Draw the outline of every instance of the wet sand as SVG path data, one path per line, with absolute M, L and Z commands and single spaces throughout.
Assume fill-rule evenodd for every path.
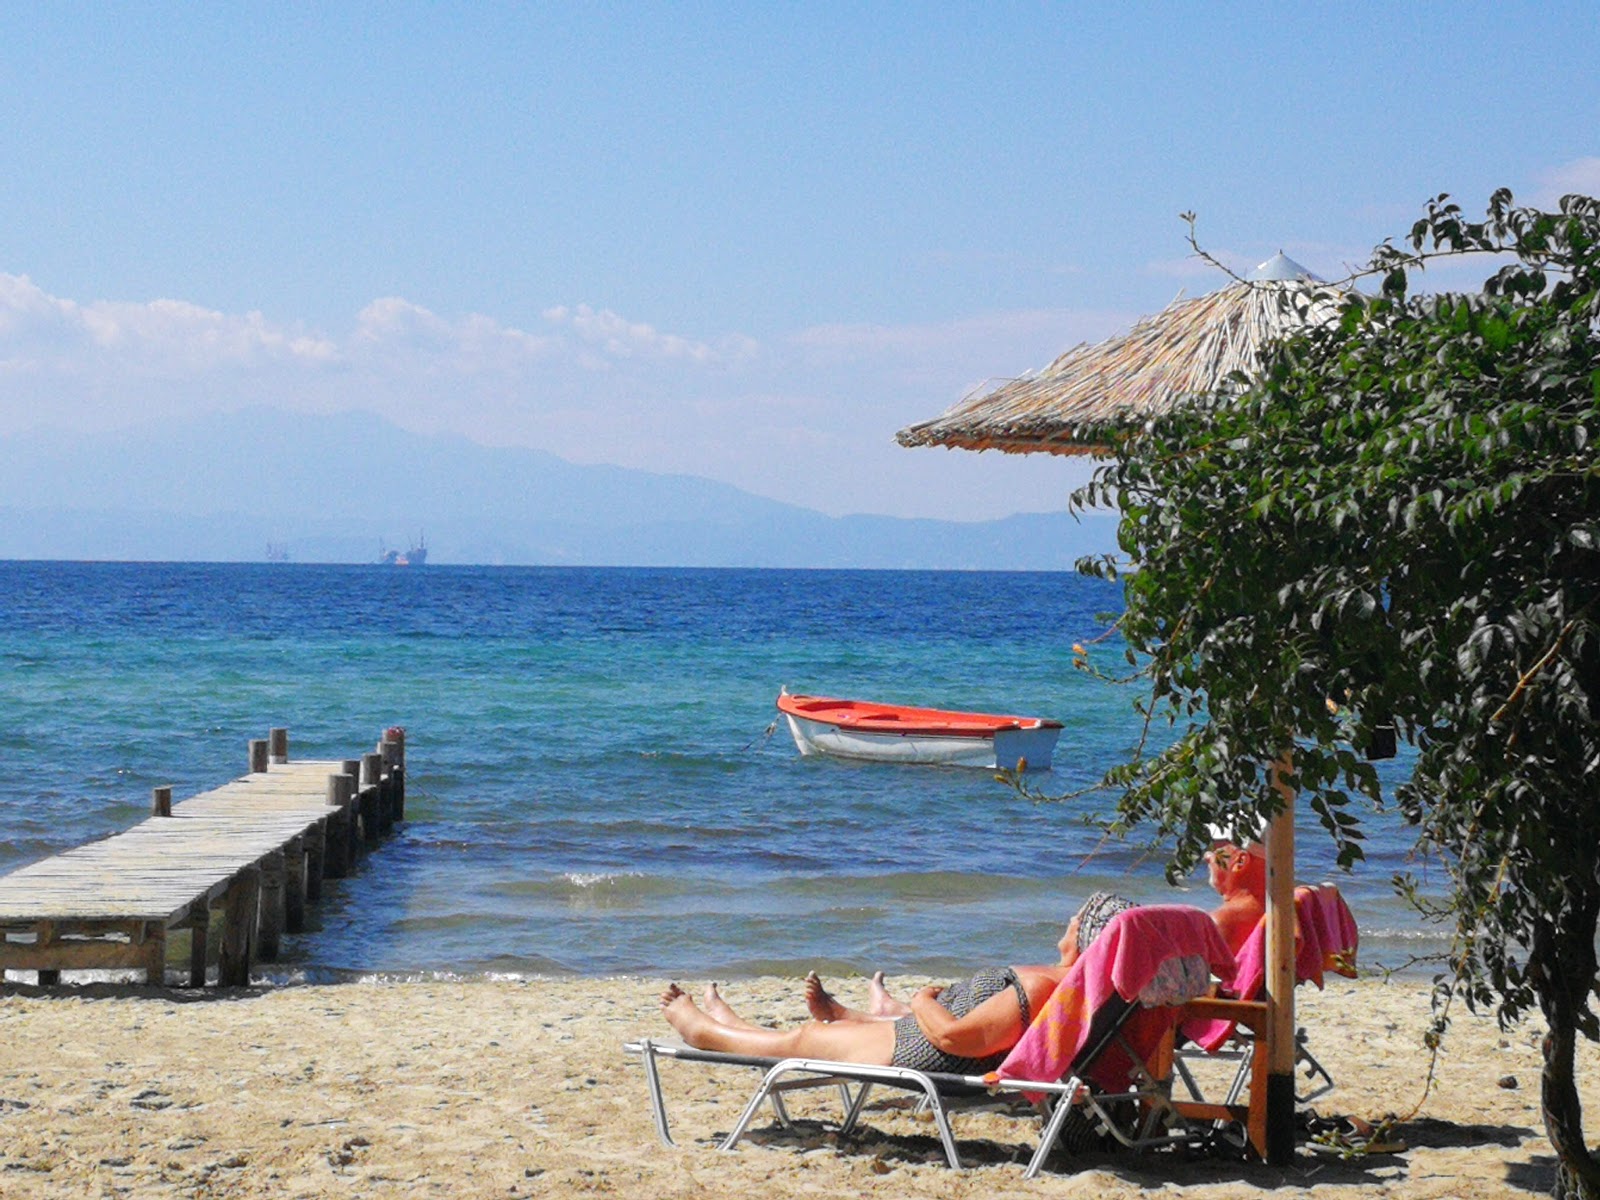
M 1302 1150 L 1289 1168 L 1157 1154 L 1058 1156 L 1038 1181 L 1020 1177 L 1038 1123 L 996 1116 L 957 1117 L 957 1135 L 974 1169 L 950 1173 L 932 1128 L 892 1097 L 868 1109 L 866 1130 L 846 1143 L 814 1128 L 786 1134 L 759 1117 L 756 1137 L 729 1155 L 711 1148 L 749 1096 L 754 1076 L 668 1061 L 662 1075 L 680 1149 L 663 1148 L 650 1122 L 642 1070 L 621 1044 L 642 1035 L 671 1036 L 655 1005 L 662 978 L 378 983 L 286 987 L 204 995 L 99 986 L 46 993 L 10 984 L 0 999 L 0 1195 L 7 1197 L 492 1197 L 588 1194 L 651 1198 L 712 1194 L 787 1197 L 827 1195 L 1128 1197 L 1172 1187 L 1186 1196 L 1493 1197 L 1548 1194 L 1555 1169 L 1538 1110 L 1538 1023 L 1500 1033 L 1492 1020 L 1457 1010 L 1430 1098 L 1399 1129 L 1407 1150 L 1348 1158 Z M 1340 980 L 1321 994 L 1301 988 L 1300 1017 L 1340 1087 L 1315 1105 L 1323 1116 L 1408 1114 L 1420 1101 L 1429 1058 L 1420 1041 L 1429 1015 L 1426 983 Z M 723 984 L 725 998 L 754 1021 L 788 1022 L 804 1017 L 800 980 L 764 978 Z M 1600 1051 L 1584 1044 L 1580 1066 L 1588 1113 L 1600 1112 Z M 833 981 L 842 1000 L 864 1003 L 865 981 Z M 795 1101 L 796 1115 L 824 1111 L 819 1098 Z

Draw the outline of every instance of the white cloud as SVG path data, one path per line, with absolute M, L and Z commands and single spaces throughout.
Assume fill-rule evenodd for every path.
M 923 325 L 822 324 L 762 343 L 737 331 L 700 339 L 591 305 L 551 305 L 526 329 L 480 314 L 448 315 L 395 295 L 372 300 L 340 332 L 319 331 L 249 313 L 229 315 L 179 300 L 81 302 L 52 295 L 22 275 L 0 274 L 0 435 L 47 422 L 67 429 L 94 430 L 254 405 L 302 411 L 366 411 L 418 432 L 459 434 L 484 444 L 530 446 L 570 459 L 701 475 L 822 510 L 979 518 L 1062 507 L 1070 478 L 1062 469 L 1019 459 L 906 451 L 892 441 L 896 429 L 944 410 L 985 375 L 1012 375 L 1044 363 L 1077 341 L 1095 340 L 1129 324 L 1135 314 L 1086 310 L 1000 312 Z
M 100 301 L 85 304 L 50 296 L 25 276 L 0 274 L 0 359 L 13 370 L 44 370 L 69 374 L 92 374 L 98 369 L 166 376 L 192 374 L 220 367 L 255 367 L 274 362 L 299 362 L 322 365 L 335 360 L 339 352 L 333 342 L 300 329 L 274 325 L 258 312 L 232 316 L 179 300 L 159 299 L 143 303 Z
M 607 356 L 618 358 L 641 356 L 688 360 L 699 363 L 715 362 L 719 357 L 709 345 L 680 336 L 662 333 L 647 323 L 630 321 L 608 309 L 597 310 L 581 303 L 573 309 L 562 306 L 545 310 L 544 317 L 558 326 L 569 329 L 586 344 L 602 349 Z

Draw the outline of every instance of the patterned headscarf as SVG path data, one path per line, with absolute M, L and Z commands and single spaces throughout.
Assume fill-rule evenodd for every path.
M 1077 946 L 1080 953 L 1085 951 L 1116 915 L 1135 906 L 1132 902 L 1114 893 L 1097 890 L 1085 901 L 1076 916 L 1078 923 Z

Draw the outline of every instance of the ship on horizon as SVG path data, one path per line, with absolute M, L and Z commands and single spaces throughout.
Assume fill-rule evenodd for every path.
M 393 566 L 420 566 L 426 564 L 428 552 L 425 536 L 420 536 L 410 548 L 403 552 L 397 549 L 386 549 L 380 544 L 380 565 Z

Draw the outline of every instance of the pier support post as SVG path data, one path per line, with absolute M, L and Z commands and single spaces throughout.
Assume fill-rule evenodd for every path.
M 152 788 L 152 803 L 151 810 L 153 815 L 159 817 L 171 817 L 172 799 L 173 788 L 169 784 Z
M 269 852 L 259 863 L 260 879 L 260 898 L 258 906 L 258 957 L 263 961 L 274 961 L 280 953 L 281 935 L 286 921 L 285 856 L 283 850 Z
M 190 941 L 188 987 L 193 988 L 205 987 L 206 978 L 207 948 L 210 919 L 209 904 L 203 899 L 194 905 L 184 923 L 190 932 Z
M 147 985 L 161 987 L 165 982 L 166 929 L 161 924 L 146 923 L 133 937 L 140 950 L 139 958 Z
M 379 746 L 385 767 L 390 777 L 391 805 L 394 822 L 403 821 L 405 816 L 405 733 L 403 728 L 391 727 L 385 731 Z
M 285 931 L 292 933 L 304 932 L 305 924 L 305 906 L 307 895 L 307 856 L 304 836 L 296 836 L 285 846 L 284 857 L 285 872 L 284 877 Z
M 321 901 L 324 872 L 328 821 L 323 819 L 305 832 L 305 899 L 309 904 Z
M 56 936 L 55 929 L 55 922 L 51 921 L 39 922 L 36 928 L 36 944 L 42 947 L 54 941 Z M 42 968 L 37 971 L 37 983 L 41 986 L 55 986 L 61 983 L 60 969 Z
M 357 759 L 342 761 L 344 773 L 352 777 L 356 810 L 359 815 L 360 829 L 360 844 L 364 850 L 375 845 L 379 838 L 376 790 L 364 788 L 361 784 L 362 762 Z
M 363 756 L 361 760 L 361 788 L 371 790 L 373 795 L 377 829 L 380 834 L 389 832 L 393 826 L 393 814 L 388 793 L 383 777 L 382 755 L 375 752 Z
M 325 876 L 331 878 L 340 878 L 349 874 L 354 862 L 354 830 L 352 797 L 353 781 L 349 776 L 340 774 L 328 776 L 327 803 L 337 811 L 329 813 L 326 823 L 326 837 Z
M 260 890 L 260 870 L 253 866 L 241 870 L 229 886 L 224 899 L 224 920 L 218 959 L 218 985 L 222 987 L 247 987 L 249 982 Z
M 269 729 L 269 756 L 271 763 L 288 763 L 288 729 L 281 727 Z
M 251 774 L 268 772 L 268 742 L 264 739 L 250 739 L 249 744 L 249 770 Z

